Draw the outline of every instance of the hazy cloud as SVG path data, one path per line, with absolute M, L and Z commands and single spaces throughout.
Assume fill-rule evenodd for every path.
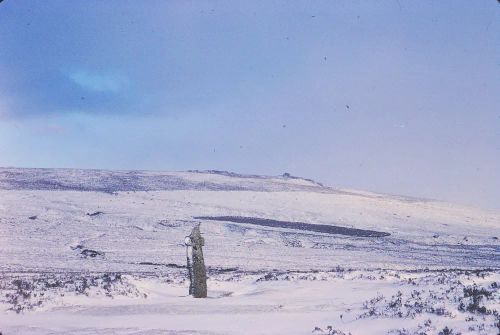
M 81 71 L 76 71 L 69 74 L 69 78 L 78 85 L 85 89 L 92 91 L 99 92 L 118 92 L 127 84 L 127 80 L 122 77 L 114 75 L 101 74 L 88 72 L 80 70 Z

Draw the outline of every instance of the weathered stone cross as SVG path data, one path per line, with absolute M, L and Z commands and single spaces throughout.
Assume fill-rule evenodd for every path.
M 201 235 L 200 228 L 200 224 L 197 224 L 193 229 L 190 235 L 186 237 L 185 241 L 186 249 L 187 265 L 190 281 L 189 294 L 196 298 L 207 298 L 207 283 L 206 270 L 204 262 L 202 247 L 204 244 L 204 239 Z

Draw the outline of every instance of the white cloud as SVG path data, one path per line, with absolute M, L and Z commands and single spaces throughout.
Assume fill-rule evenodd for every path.
M 70 79 L 78 85 L 85 89 L 92 91 L 99 92 L 117 92 L 121 90 L 127 84 L 127 80 L 120 76 L 105 74 L 92 73 L 85 71 L 76 71 L 69 74 Z

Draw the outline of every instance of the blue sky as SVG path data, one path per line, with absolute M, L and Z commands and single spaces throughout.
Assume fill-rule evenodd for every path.
M 0 4 L 0 166 L 175 170 L 216 169 L 275 175 L 285 172 L 312 178 L 333 186 L 434 198 L 492 208 L 500 208 L 500 5 L 495 0 L 469 1 L 168 1 L 5 1 Z

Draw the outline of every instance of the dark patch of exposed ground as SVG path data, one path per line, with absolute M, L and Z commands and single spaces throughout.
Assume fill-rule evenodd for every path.
M 250 217 L 234 216 L 203 216 L 199 217 L 194 217 L 194 219 L 202 220 L 223 221 L 236 223 L 258 225 L 267 227 L 291 229 L 321 233 L 342 235 L 360 237 L 380 237 L 389 236 L 391 233 L 370 230 L 366 230 L 330 225 L 306 223 L 301 222 L 283 221 L 271 219 Z

